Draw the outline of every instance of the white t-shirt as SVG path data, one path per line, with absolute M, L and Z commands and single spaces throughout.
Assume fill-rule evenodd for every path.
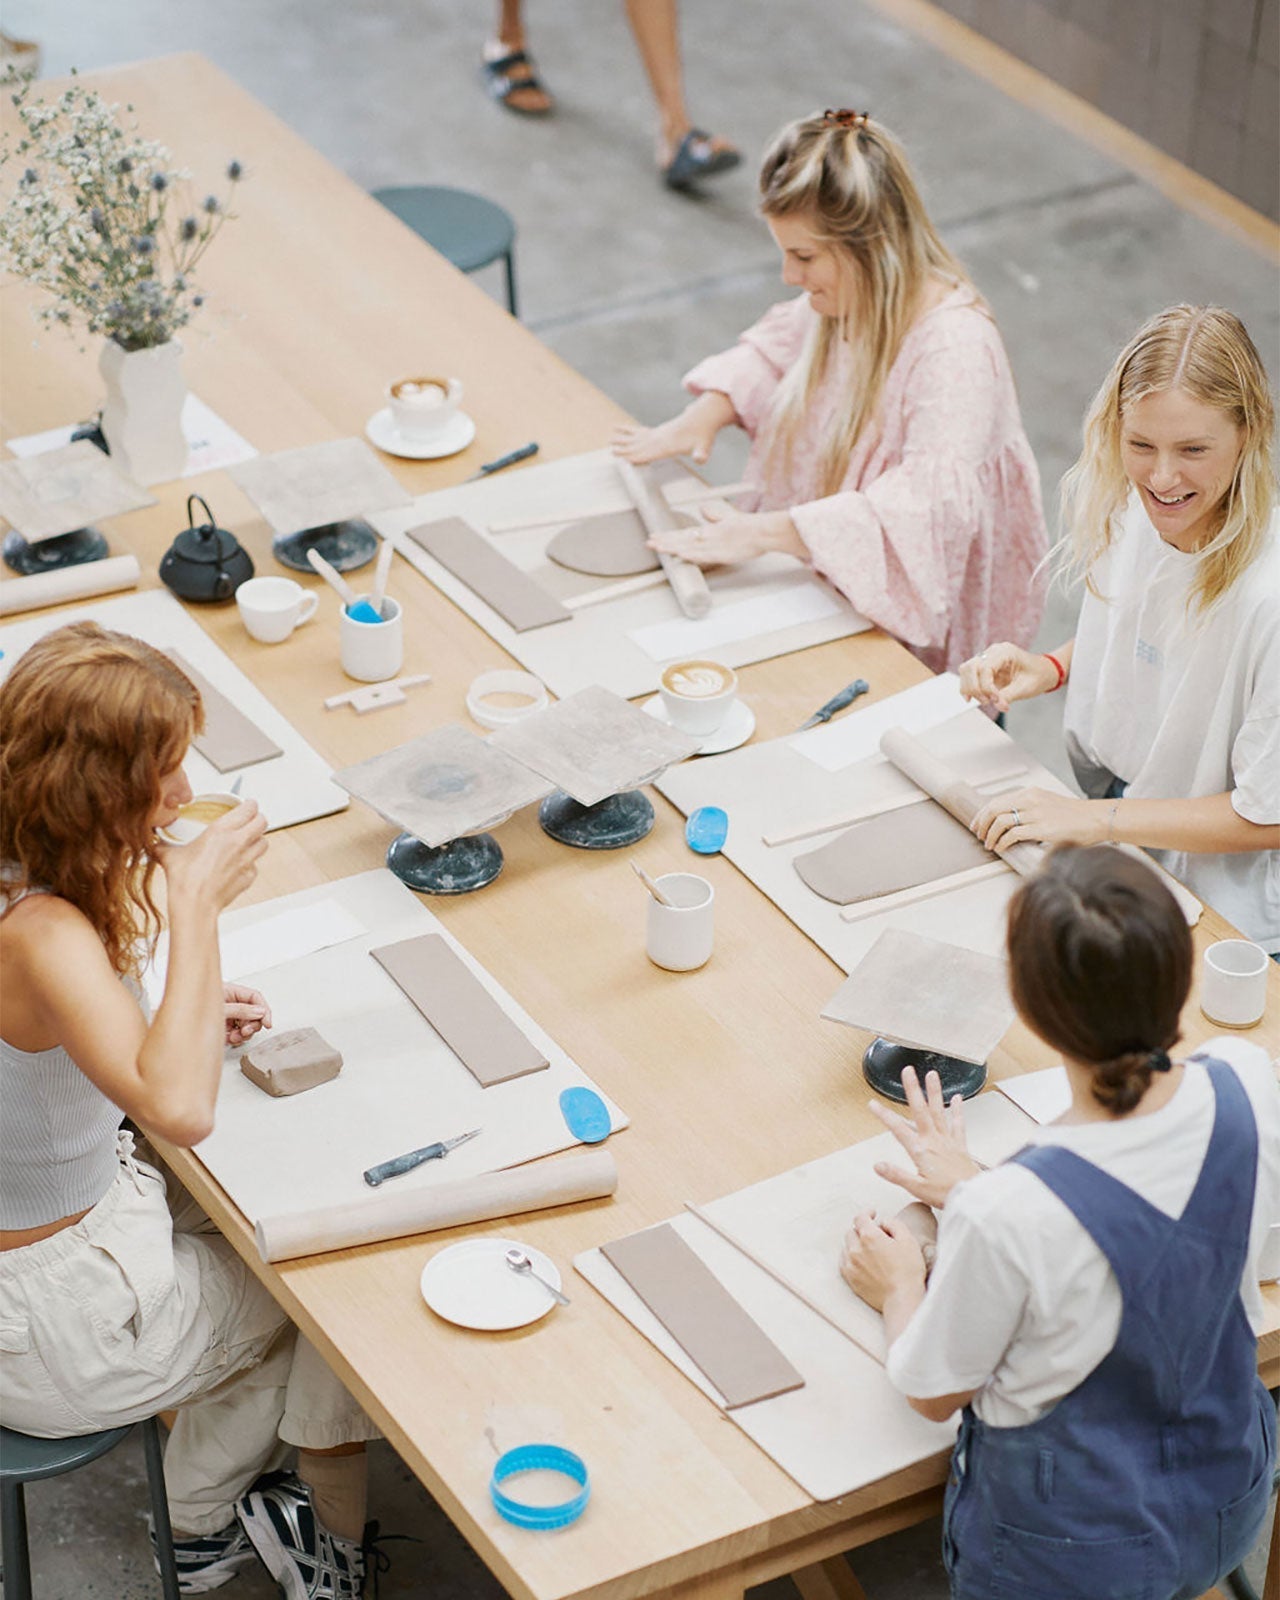
M 941 1216 L 935 1268 L 924 1301 L 887 1355 L 888 1378 L 903 1394 L 924 1399 L 977 1390 L 972 1406 L 981 1421 L 1000 1428 L 1030 1424 L 1080 1384 L 1111 1350 L 1118 1334 L 1122 1309 L 1120 1288 L 1104 1255 L 1064 1203 L 1028 1169 L 1007 1163 L 969 1179 L 953 1191 Z M 1190 1199 L 1206 1152 L 1214 1115 L 1213 1089 L 1199 1055 L 1228 1060 L 1248 1092 L 1258 1129 L 1258 1167 L 1248 1261 L 1242 1280 L 1242 1300 L 1255 1332 L 1261 1327 L 1263 1309 L 1257 1283 L 1257 1258 L 1272 1223 L 1280 1219 L 1280 1093 L 1274 1068 L 1258 1045 L 1220 1037 L 1209 1042 L 1188 1062 L 1179 1089 L 1159 1111 L 1112 1121 L 1039 1128 L 1029 1143 L 1062 1145 L 1101 1168 L 1169 1216 L 1179 1217 Z
M 1100 797 L 1114 776 L 1127 782 L 1130 796 L 1149 798 L 1195 798 L 1228 792 L 1239 816 L 1259 824 L 1280 823 L 1280 510 L 1274 515 L 1265 548 L 1205 618 L 1186 610 L 1199 559 L 1162 541 L 1136 497 L 1131 498 L 1115 542 L 1092 570 L 1101 598 L 1086 592 L 1076 635 L 1064 717 L 1067 750 L 1084 793 Z M 1264 948 L 1280 951 L 1280 851 L 1216 854 L 1154 851 L 1163 866 Z

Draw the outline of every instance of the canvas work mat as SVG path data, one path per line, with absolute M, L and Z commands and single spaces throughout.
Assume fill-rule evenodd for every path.
M 896 1215 L 909 1197 L 876 1175 L 873 1163 L 901 1150 L 887 1133 L 690 1211 L 667 1223 L 805 1380 L 802 1388 L 725 1410 L 727 1415 L 807 1493 L 818 1502 L 834 1499 L 950 1448 L 956 1425 L 928 1423 L 891 1387 L 883 1369 L 883 1321 L 845 1286 L 837 1271 L 841 1243 L 855 1212 L 870 1208 Z M 715 1404 L 724 1407 L 725 1398 L 599 1248 L 575 1257 L 575 1269 Z M 971 1149 L 987 1165 L 1003 1159 L 1019 1148 L 1034 1125 L 1005 1097 L 988 1091 L 966 1107 Z
M 738 667 L 862 631 L 870 626 L 836 591 L 790 558 L 773 555 L 709 574 L 714 610 L 698 622 L 684 617 L 661 571 L 604 579 L 562 566 L 547 551 L 560 534 L 586 518 L 631 512 L 613 455 L 603 450 L 505 473 L 420 497 L 408 508 L 383 510 L 369 518 L 412 565 L 560 698 L 596 682 L 627 699 L 656 691 L 663 666 L 671 660 L 712 655 L 727 666 Z M 410 529 L 449 518 L 463 518 L 490 547 L 572 614 L 568 622 L 518 631 L 500 612 L 409 536 Z M 694 481 L 683 465 L 668 463 L 646 470 L 662 486 Z
M 276 1031 L 312 1026 L 343 1056 L 342 1072 L 329 1082 L 290 1098 L 272 1099 L 249 1082 L 239 1070 L 239 1052 L 227 1052 L 213 1133 L 195 1152 L 250 1220 L 348 1207 L 353 1217 L 393 1186 L 376 1191 L 363 1182 L 362 1171 L 415 1148 L 479 1127 L 482 1133 L 461 1147 L 394 1180 L 397 1194 L 511 1167 L 576 1145 L 560 1110 L 559 1096 L 566 1087 L 598 1087 L 390 871 L 378 869 L 223 915 L 219 930 L 227 949 L 252 947 L 254 927 L 299 923 L 293 941 L 277 937 L 278 955 L 252 970 L 224 962 L 224 979 L 250 983 L 268 997 Z M 373 949 L 435 934 L 514 1029 L 548 1064 L 545 1069 L 485 1088 L 372 955 Z M 307 949 L 307 921 L 341 921 L 350 936 L 316 949 Z M 629 1120 L 617 1105 L 603 1095 L 615 1132 Z M 306 954 L 288 956 L 290 941 Z
M 55 628 L 77 621 L 94 620 L 106 628 L 137 636 L 161 651 L 176 655 L 244 718 L 264 741 L 279 750 L 275 758 L 258 757 L 242 769 L 241 797 L 258 801 L 271 831 L 344 809 L 349 803 L 347 794 L 332 779 L 332 769 L 204 631 L 192 615 L 166 590 L 150 590 L 39 616 L 23 618 L 0 627 L 0 676 L 34 641 Z M 228 789 L 230 769 L 220 768 L 193 746 L 183 764 L 195 794 Z

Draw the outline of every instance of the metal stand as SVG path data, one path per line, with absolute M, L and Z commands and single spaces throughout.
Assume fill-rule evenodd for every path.
M 636 842 L 646 836 L 654 826 L 655 814 L 652 805 L 640 790 L 631 790 L 608 798 L 592 806 L 584 806 L 562 791 L 557 791 L 542 801 L 539 810 L 539 824 L 548 835 L 559 842 L 576 848 L 598 850 L 619 848 Z
M 96 528 L 86 527 L 48 539 L 33 542 L 12 531 L 6 536 L 3 545 L 3 560 L 12 570 L 22 575 L 32 575 L 99 560 L 108 555 L 109 547 L 106 538 Z
M 290 569 L 310 574 L 313 570 L 307 559 L 307 551 L 313 548 L 340 573 L 360 569 L 374 559 L 379 541 L 372 527 L 363 519 L 353 518 L 340 521 L 287 535 L 278 535 L 273 539 L 272 551 L 276 559 Z
M 492 835 L 485 833 L 460 838 L 438 847 L 430 847 L 408 832 L 403 832 L 391 843 L 386 856 L 386 866 L 407 886 L 420 893 L 454 895 L 472 892 L 492 882 L 502 871 L 504 858 L 500 847 Z
M 987 1074 L 985 1064 L 969 1062 L 953 1057 L 900 1045 L 877 1037 L 863 1055 L 863 1071 L 867 1082 L 876 1092 L 900 1104 L 906 1104 L 906 1095 L 901 1082 L 902 1070 L 909 1065 L 914 1065 L 922 1083 L 927 1071 L 938 1072 L 944 1099 L 948 1100 L 958 1092 L 966 1100 L 978 1094 L 986 1082 Z

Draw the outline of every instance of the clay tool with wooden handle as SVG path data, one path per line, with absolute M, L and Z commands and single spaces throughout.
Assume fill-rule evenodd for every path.
M 670 907 L 674 904 L 661 889 L 654 879 L 634 861 L 631 864 L 633 870 L 653 898 L 661 905 Z
M 380 620 L 383 618 L 383 606 L 394 548 L 390 540 L 384 537 L 375 568 L 374 581 L 370 604 Z
M 309 547 L 306 554 L 309 565 L 340 595 L 346 611 L 355 621 L 381 623 L 382 618 L 367 600 L 359 599 L 346 581 L 330 563 L 313 547 Z
M 694 620 L 704 618 L 712 608 L 712 597 L 705 576 L 699 567 L 674 556 L 659 552 L 659 559 L 668 582 L 683 613 Z M 640 471 L 628 461 L 618 461 L 618 467 L 623 483 L 650 537 L 676 530 L 680 525 L 664 498 L 651 489 Z

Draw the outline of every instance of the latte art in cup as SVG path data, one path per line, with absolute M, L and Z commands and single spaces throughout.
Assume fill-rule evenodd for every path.
M 736 677 L 730 670 L 715 663 L 704 661 L 695 661 L 677 664 L 667 668 L 662 675 L 662 685 L 671 692 L 690 698 L 702 699 L 722 694 L 734 687 Z
M 199 837 L 209 825 L 241 804 L 240 797 L 227 793 L 209 793 L 195 796 L 180 808 L 176 820 L 157 830 L 162 839 L 173 844 L 187 844 Z
M 737 689 L 736 673 L 721 664 L 705 659 L 673 663 L 665 668 L 660 679 L 659 690 L 666 716 L 673 726 L 687 733 L 707 735 L 718 729 L 733 708 Z

